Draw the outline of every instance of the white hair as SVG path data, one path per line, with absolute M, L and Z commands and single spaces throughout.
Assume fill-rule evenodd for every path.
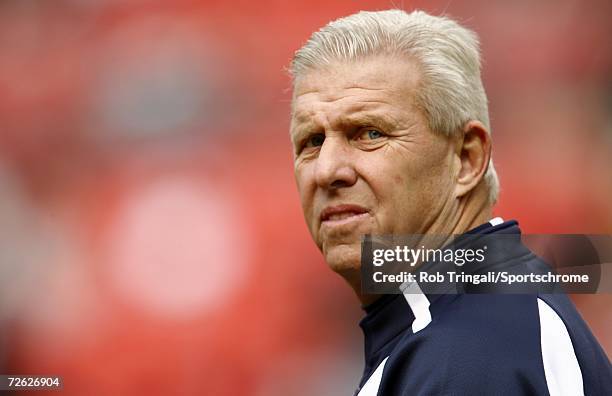
M 477 119 L 490 131 L 487 100 L 480 74 L 480 55 L 479 42 L 476 33 L 445 17 L 432 16 L 422 11 L 407 13 L 401 10 L 387 10 L 376 12 L 360 12 L 331 22 L 313 34 L 303 47 L 296 51 L 289 69 L 294 84 L 298 77 L 323 66 L 329 65 L 336 61 L 352 61 L 374 55 L 400 55 L 415 60 L 420 73 L 419 83 L 415 95 L 417 105 L 426 117 L 431 130 L 449 136 L 460 133 L 466 122 Z M 499 188 L 498 178 L 491 159 L 484 178 L 489 190 L 489 202 L 494 203 L 497 199 Z

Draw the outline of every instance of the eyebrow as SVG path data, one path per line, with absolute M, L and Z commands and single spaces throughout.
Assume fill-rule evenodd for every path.
M 343 117 L 339 122 L 340 125 L 345 126 L 349 126 L 357 124 L 361 124 L 365 126 L 378 126 L 387 131 L 395 130 L 398 126 L 398 123 L 394 122 L 392 117 L 385 112 L 384 114 L 380 114 L 369 112 L 365 113 L 353 113 L 349 115 Z
M 387 130 L 392 130 L 398 127 L 398 123 L 394 121 L 392 117 L 387 114 L 380 114 L 369 112 L 357 112 L 339 117 L 339 119 L 335 121 L 335 125 L 344 128 L 358 124 L 362 124 L 365 126 L 379 126 Z M 295 122 L 293 130 L 296 133 L 291 133 L 291 136 L 299 136 L 313 129 L 325 129 L 311 118 L 302 115 L 302 116 L 295 117 Z M 303 123 L 300 119 L 305 120 Z

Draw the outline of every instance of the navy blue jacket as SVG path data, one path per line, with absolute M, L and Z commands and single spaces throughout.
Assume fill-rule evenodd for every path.
M 359 323 L 365 335 L 365 369 L 356 396 L 433 395 L 612 395 L 612 369 L 608 358 L 567 296 L 563 293 L 549 294 L 422 294 L 385 295 L 366 308 L 366 317 Z M 518 261 L 527 268 L 539 265 L 541 261 L 534 255 L 525 254 L 525 246 L 505 251 L 507 264 L 515 266 Z M 478 233 L 520 233 L 517 221 L 508 221 L 494 226 L 487 223 L 472 231 Z

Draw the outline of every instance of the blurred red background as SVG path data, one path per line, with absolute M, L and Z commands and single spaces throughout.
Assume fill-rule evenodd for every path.
M 55 1 L 4 0 L 0 8 L 0 373 L 63 375 L 65 394 L 352 395 L 363 367 L 361 332 L 357 325 L 362 314 L 358 302 L 341 279 L 328 270 L 306 231 L 294 183 L 288 130 L 289 80 L 285 71 L 293 52 L 317 29 L 329 21 L 362 9 L 421 8 L 436 14 L 447 13 L 481 34 L 485 86 L 489 94 L 496 163 L 503 189 L 495 214 L 519 220 L 525 233 L 612 233 L 612 98 L 611 3 L 606 1 L 505 2 L 501 1 L 312 1 L 308 2 L 59 0 Z M 574 296 L 575 302 L 608 353 L 612 349 L 610 295 Z

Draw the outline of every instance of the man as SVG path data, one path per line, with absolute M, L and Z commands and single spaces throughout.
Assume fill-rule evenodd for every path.
M 448 18 L 436 17 L 417 11 L 409 14 L 399 10 L 363 12 L 336 20 L 313 34 L 292 60 L 293 94 L 290 133 L 294 151 L 295 176 L 308 229 L 330 267 L 348 282 L 365 306 L 366 316 L 360 324 L 365 334 L 366 364 L 357 395 L 485 394 L 612 394 L 612 375 L 609 361 L 566 295 L 428 294 L 416 291 L 382 297 L 361 292 L 361 242 L 363 235 L 456 234 L 520 234 L 516 221 L 491 220 L 499 184 L 491 159 L 491 140 L 486 96 L 480 77 L 479 47 L 476 35 Z M 534 256 L 522 256 L 521 265 L 538 267 Z M 515 263 L 521 252 L 518 245 L 506 259 Z

